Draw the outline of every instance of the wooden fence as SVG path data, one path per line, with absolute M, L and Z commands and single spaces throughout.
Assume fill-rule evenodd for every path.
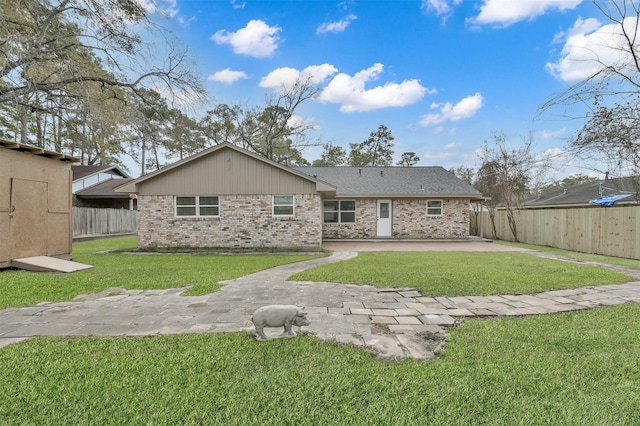
M 137 229 L 137 213 L 135 210 L 117 209 L 103 209 L 79 207 L 73 207 L 72 213 L 73 219 L 73 237 L 89 235 L 103 235 L 129 233 L 135 233 Z
M 515 211 L 515 217 L 519 242 L 553 247 L 575 251 L 627 258 L 640 259 L 640 205 L 627 205 L 626 206 L 532 209 L 522 209 Z M 496 215 L 496 236 L 494 236 L 488 212 L 481 212 L 478 219 L 478 235 L 487 238 L 496 238 L 508 241 L 514 241 L 507 219 L 505 210 L 497 210 Z

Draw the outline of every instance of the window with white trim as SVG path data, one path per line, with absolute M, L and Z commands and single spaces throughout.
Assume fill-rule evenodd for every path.
M 443 214 L 443 204 L 442 200 L 427 200 L 427 216 L 442 216 Z
M 323 217 L 324 223 L 355 223 L 355 218 L 356 204 L 355 200 L 324 200 L 323 207 Z
M 273 195 L 273 216 L 294 216 L 294 195 Z
M 175 196 L 175 216 L 180 217 L 219 217 L 220 208 L 218 196 Z

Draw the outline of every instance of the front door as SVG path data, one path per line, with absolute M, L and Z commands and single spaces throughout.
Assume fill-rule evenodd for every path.
M 392 204 L 391 200 L 377 200 L 377 237 L 388 237 L 392 236 Z

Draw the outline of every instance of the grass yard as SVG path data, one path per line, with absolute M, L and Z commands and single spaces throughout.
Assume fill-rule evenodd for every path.
M 493 243 L 536 250 L 558 255 L 582 261 L 589 261 L 609 263 L 610 264 L 640 269 L 640 260 L 614 257 L 594 254 L 575 252 L 557 248 L 545 246 L 539 246 L 528 244 L 511 242 L 500 240 L 498 240 Z
M 452 330 L 447 350 L 439 360 L 427 362 L 409 360 L 397 363 L 384 362 L 363 349 L 320 341 L 307 334 L 293 339 L 255 342 L 251 333 L 235 333 L 140 337 L 36 338 L 0 348 L 0 425 L 295 425 L 557 425 L 640 425 L 640 303 L 579 312 L 508 319 L 473 319 Z M 520 253 L 429 253 L 361 253 L 356 259 L 302 273 L 294 279 L 374 283 L 379 286 L 398 285 L 417 287 L 426 294 L 475 294 L 531 292 L 547 289 L 628 281 L 628 277 L 600 268 L 542 259 Z M 94 254 L 98 251 L 135 247 L 135 238 L 123 238 L 74 244 L 74 259 L 97 266 L 93 270 L 69 274 L 45 274 L 14 271 L 0 272 L 0 307 L 31 305 L 43 300 L 68 300 L 80 293 L 97 292 L 113 286 L 144 289 L 175 287 L 193 283 L 197 294 L 216 290 L 218 282 L 272 266 L 310 257 L 299 255 L 241 255 L 237 256 Z
M 186 294 L 195 295 L 207 294 L 220 288 L 219 281 L 237 278 L 255 272 L 283 264 L 310 259 L 319 256 L 296 254 L 275 255 L 271 254 L 223 255 L 156 254 L 96 253 L 113 250 L 124 250 L 136 248 L 136 237 L 123 237 L 74 243 L 72 257 L 78 262 L 94 265 L 94 269 L 67 274 L 54 274 L 12 270 L 0 272 L 0 309 L 11 307 L 30 306 L 42 301 L 54 302 L 71 300 L 79 294 L 97 293 L 112 287 L 123 287 L 129 289 L 161 289 L 182 287 L 188 285 L 194 285 Z
M 623 283 L 634 279 L 626 275 L 599 267 L 564 262 L 540 258 L 523 253 L 503 252 L 482 253 L 478 252 L 360 252 L 357 258 L 304 271 L 291 277 L 290 280 L 339 282 L 348 283 L 369 284 L 379 287 L 408 286 L 417 288 L 423 295 L 435 296 L 444 295 L 478 295 L 534 293 L 548 290 L 593 285 Z
M 388 363 L 360 349 L 321 342 L 310 336 L 256 343 L 248 333 L 127 338 L 38 338 L 0 349 L 0 424 L 75 425 L 121 425 L 128 424 L 179 425 L 534 425 L 640 425 L 640 331 L 636 319 L 640 317 L 640 303 L 575 313 L 538 316 L 506 320 L 471 320 L 451 331 L 451 340 L 445 355 L 437 361 Z

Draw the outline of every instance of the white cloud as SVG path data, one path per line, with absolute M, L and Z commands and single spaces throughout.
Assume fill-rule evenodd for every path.
M 462 0 L 422 0 L 421 9 L 427 12 L 433 12 L 439 16 L 447 16 L 451 14 L 454 7 L 462 3 Z
M 546 140 L 549 139 L 554 139 L 566 134 L 567 129 L 564 127 L 560 129 L 555 131 L 549 131 L 543 130 L 540 135 L 542 139 Z
M 450 158 L 455 156 L 457 154 L 450 152 L 440 152 L 436 153 L 426 152 L 420 157 L 424 160 L 440 160 Z
M 524 20 L 531 20 L 552 10 L 564 11 L 568 9 L 574 9 L 584 0 L 483 0 L 484 2 L 480 9 L 480 13 L 476 17 L 468 19 L 468 22 L 479 25 L 494 24 L 501 26 L 508 26 Z
M 623 47 L 625 42 L 622 35 L 620 26 L 615 24 L 602 25 L 597 19 L 592 18 L 584 20 L 579 18 L 568 32 L 557 35 L 555 39 L 564 39 L 564 45 L 559 58 L 556 62 L 550 62 L 546 64 L 546 69 L 555 77 L 566 82 L 577 82 L 590 77 L 607 66 L 614 66 L 619 69 L 624 69 L 629 53 Z M 625 18 L 624 25 L 633 33 L 637 22 L 637 18 Z
M 327 64 L 320 65 L 315 65 L 307 67 L 301 71 L 294 68 L 284 67 L 273 70 L 266 76 L 261 79 L 259 86 L 265 88 L 273 88 L 275 89 L 285 87 L 296 82 L 299 79 L 305 80 L 308 78 L 312 84 L 318 84 L 323 82 L 328 76 L 335 74 L 338 70 L 333 65 Z
M 329 22 L 321 24 L 316 31 L 317 34 L 330 33 L 339 33 L 344 31 L 349 26 L 351 22 L 357 19 L 357 15 L 351 14 L 341 20 L 336 22 Z
M 179 11 L 176 7 L 176 0 L 162 0 L 158 1 L 148 0 L 137 0 L 138 4 L 142 6 L 150 15 L 156 13 L 162 16 L 170 18 L 174 18 Z
M 231 84 L 240 79 L 247 79 L 248 77 L 245 72 L 241 71 L 234 71 L 227 67 L 226 69 L 216 72 L 208 77 L 208 80 L 214 81 L 227 84 Z
M 432 113 L 424 115 L 420 121 L 420 125 L 426 127 L 442 123 L 446 121 L 457 121 L 462 119 L 471 117 L 479 111 L 483 104 L 484 99 L 480 93 L 477 93 L 472 96 L 464 98 L 454 105 L 449 102 L 442 104 L 434 103 L 431 105 L 431 109 L 439 109 L 439 113 Z
M 458 147 L 458 143 L 457 142 L 453 142 L 444 146 L 445 151 L 446 150 L 450 150 Z
M 263 20 L 251 20 L 245 27 L 235 32 L 230 32 L 226 30 L 221 30 L 215 33 L 211 38 L 216 44 L 228 44 L 232 46 L 234 52 L 238 54 L 259 58 L 265 58 L 273 56 L 274 53 L 278 46 L 279 39 L 278 34 L 282 29 L 277 26 L 270 27 Z
M 341 104 L 340 111 L 344 112 L 367 111 L 390 107 L 400 107 L 415 103 L 421 99 L 427 91 L 426 87 L 421 86 L 418 80 L 406 80 L 401 83 L 392 83 L 388 82 L 381 86 L 377 86 L 370 89 L 365 88 L 367 83 L 378 78 L 382 72 L 384 67 L 380 62 L 351 76 L 344 73 L 337 74 L 320 94 L 319 101 Z

